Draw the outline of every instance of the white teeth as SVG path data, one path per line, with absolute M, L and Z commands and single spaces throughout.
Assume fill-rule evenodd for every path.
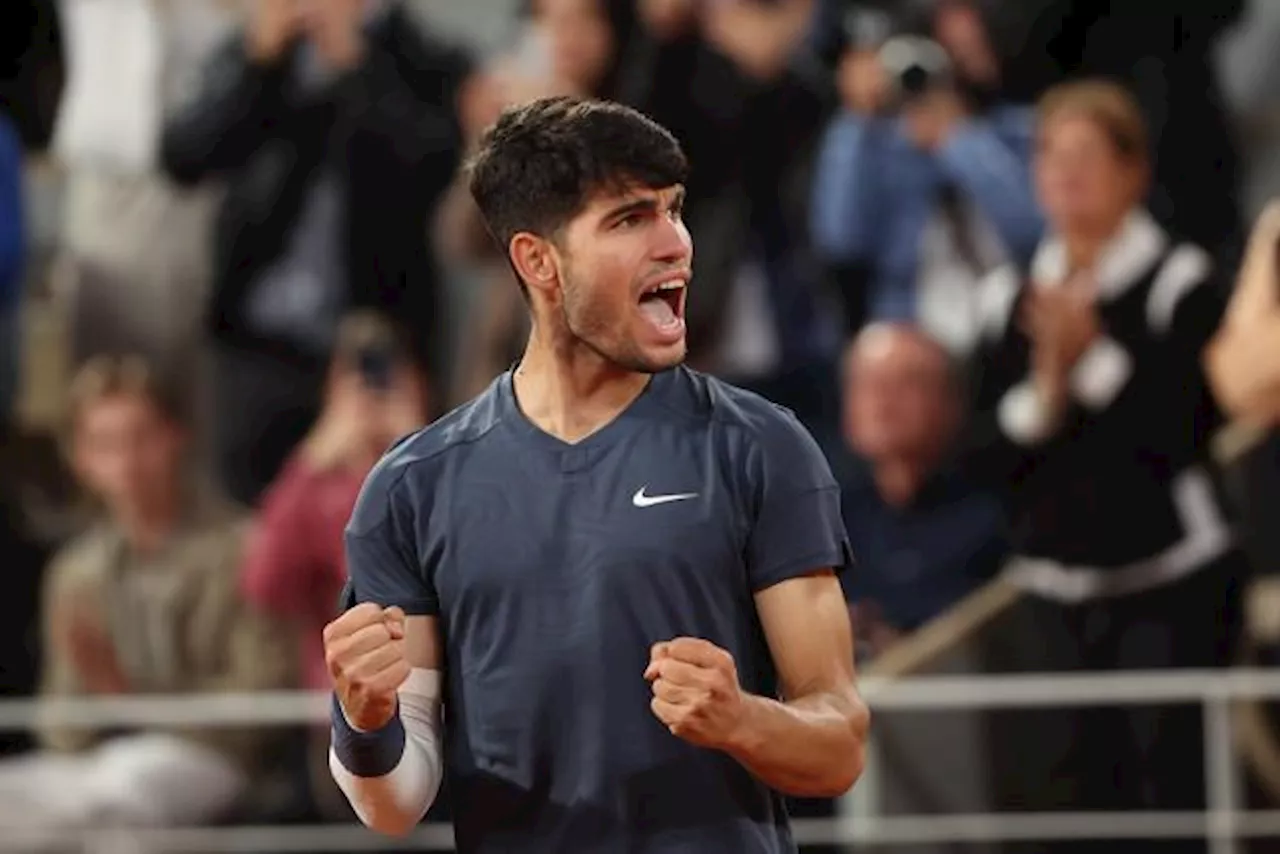
M 669 291 L 675 291 L 683 289 L 686 285 L 685 279 L 674 279 L 660 283 L 649 288 L 643 293 L 646 295 Z

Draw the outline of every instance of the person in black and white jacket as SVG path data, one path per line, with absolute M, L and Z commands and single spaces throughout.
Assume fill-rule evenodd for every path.
M 1223 297 L 1206 250 L 1173 240 L 1141 206 L 1148 175 L 1147 141 L 1139 108 L 1124 90 L 1110 83 L 1083 80 L 1051 91 L 1040 106 L 1035 178 L 1050 230 L 1026 273 L 1001 268 L 983 283 L 984 338 L 974 370 L 978 429 L 969 462 L 1009 496 L 1015 523 L 1014 551 L 1007 576 L 1025 590 L 1035 626 L 1027 669 L 1056 670 L 1221 666 L 1230 660 L 1239 604 L 1239 557 L 1206 463 L 1208 435 L 1219 420 L 1200 367 L 1201 354 L 1223 313 Z M 1018 797 L 1029 808 L 1195 809 L 1202 800 L 1203 777 L 1196 765 L 1200 735 L 1195 710 L 1139 709 L 1112 717 L 1117 727 L 1056 712 L 1055 723 L 1066 726 L 1058 756 L 1041 729 L 1044 767 L 1022 758 L 1026 790 Z

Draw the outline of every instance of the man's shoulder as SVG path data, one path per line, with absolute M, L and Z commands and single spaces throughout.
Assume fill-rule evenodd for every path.
M 49 581 L 57 585 L 75 585 L 99 580 L 105 576 L 110 552 L 119 540 L 118 534 L 107 524 L 97 523 L 80 532 L 64 544 L 53 556 L 46 574 Z
M 684 405 L 679 407 L 691 415 L 698 416 L 719 424 L 738 429 L 755 437 L 775 431 L 791 429 L 791 425 L 800 426 L 791 410 L 769 400 L 761 395 L 716 377 L 687 368 L 680 368 L 675 386 L 680 390 Z
M 779 465 L 796 467 L 796 471 L 811 472 L 816 467 L 824 472 L 823 483 L 831 479 L 830 468 L 823 453 L 809 431 L 791 410 L 761 395 L 718 378 L 688 369 L 681 369 L 681 384 L 690 390 L 688 397 L 695 401 L 693 406 L 699 414 L 724 431 L 724 441 L 747 459 L 755 459 L 757 465 L 773 468 Z
M 374 526 L 382 519 L 393 496 L 406 490 L 421 499 L 437 479 L 441 468 L 452 455 L 473 447 L 491 433 L 500 420 L 498 381 L 496 380 L 485 392 L 421 429 L 398 440 L 384 455 L 367 477 L 353 513 L 349 530 L 357 530 Z

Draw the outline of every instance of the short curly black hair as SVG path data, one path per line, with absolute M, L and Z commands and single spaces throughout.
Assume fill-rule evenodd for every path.
M 659 124 L 631 108 L 613 102 L 561 96 L 542 99 L 505 111 L 481 139 L 478 150 L 468 163 L 470 191 L 490 232 L 505 254 L 513 235 L 525 231 L 551 238 L 589 203 L 594 194 L 634 186 L 659 189 L 684 183 L 688 172 L 687 159 L 675 137 Z

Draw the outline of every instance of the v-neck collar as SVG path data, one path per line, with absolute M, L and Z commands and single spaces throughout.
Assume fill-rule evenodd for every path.
M 608 422 L 590 434 L 575 442 L 569 442 L 552 435 L 535 424 L 522 410 L 514 394 L 514 366 L 499 379 L 499 391 L 501 420 L 532 448 L 560 458 L 562 470 L 568 471 L 584 467 L 600 451 L 612 445 L 633 432 L 646 414 L 659 404 L 663 391 L 670 380 L 671 370 L 654 374 L 639 395 Z

